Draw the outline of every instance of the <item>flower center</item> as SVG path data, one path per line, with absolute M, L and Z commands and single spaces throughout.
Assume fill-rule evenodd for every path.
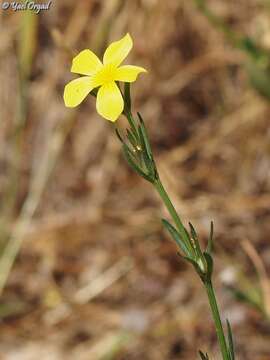
M 99 70 L 95 76 L 95 79 L 97 83 L 101 85 L 111 82 L 115 80 L 116 68 L 117 67 L 111 64 L 106 64 Z

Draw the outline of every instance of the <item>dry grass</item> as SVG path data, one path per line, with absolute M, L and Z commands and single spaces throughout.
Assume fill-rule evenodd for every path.
M 213 359 L 219 358 L 215 335 L 206 301 L 199 282 L 193 271 L 182 262 L 163 230 L 159 219 L 166 214 L 150 185 L 144 182 L 127 168 L 110 125 L 96 115 L 93 99 L 89 99 L 73 111 L 64 107 L 62 97 L 63 87 L 71 77 L 69 72 L 70 60 L 77 51 L 89 47 L 101 54 L 107 43 L 129 31 L 134 39 L 134 49 L 128 60 L 148 68 L 149 74 L 140 78 L 134 86 L 134 106 L 143 114 L 147 124 L 162 178 L 184 221 L 191 220 L 197 227 L 203 239 L 207 237 L 210 221 L 214 220 L 216 232 L 216 283 L 221 307 L 233 325 L 239 360 L 270 360 L 270 324 L 266 314 L 240 301 L 226 288 L 226 284 L 247 291 L 253 299 L 260 299 L 258 288 L 262 284 L 264 304 L 258 301 L 269 312 L 270 226 L 270 163 L 269 102 L 259 96 L 249 85 L 244 66 L 245 54 L 235 50 L 195 7 L 192 1 L 177 0 L 77 1 L 53 2 L 52 8 L 33 19 L 23 12 L 0 11 L 0 116 L 0 147 L 1 245 L 9 244 L 11 250 L 20 245 L 20 251 L 1 298 L 0 358 L 6 360 L 57 359 L 143 359 L 147 360 L 182 359 L 195 359 L 197 348 L 209 351 Z M 254 36 L 269 47 L 269 12 L 261 0 L 227 1 L 211 0 L 208 5 L 238 31 Z M 0 265 L 8 259 L 4 251 Z

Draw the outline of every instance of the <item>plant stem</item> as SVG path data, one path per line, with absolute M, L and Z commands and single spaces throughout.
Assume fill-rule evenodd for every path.
M 162 200 L 173 220 L 182 239 L 181 239 L 185 244 L 185 248 L 187 248 L 189 253 L 186 258 L 189 261 L 193 264 L 203 283 L 206 290 L 216 330 L 218 340 L 223 360 L 232 360 L 227 345 L 221 320 L 213 286 L 211 281 L 212 267 L 212 259 L 209 253 L 203 254 L 199 244 L 193 244 L 194 238 L 192 239 L 184 226 L 168 194 L 163 185 L 157 172 L 154 161 L 151 157 L 146 160 L 152 161 L 155 168 L 155 177 L 146 180 L 151 182 L 159 194 Z M 136 137 L 138 142 L 142 141 L 138 133 L 136 125 L 131 112 L 127 105 L 124 114 L 126 116 L 134 136 Z M 199 261 L 203 261 L 204 259 L 206 263 L 204 267 L 200 267 Z M 208 257 L 211 261 L 211 269 L 209 272 L 209 266 Z M 196 238 L 196 233 L 194 229 L 193 230 Z M 140 114 L 138 115 L 140 119 L 141 120 Z M 197 269 L 197 264 L 200 269 Z M 145 165 L 147 169 L 147 164 L 145 164 Z
M 216 299 L 214 290 L 211 281 L 204 281 L 203 283 L 205 287 L 207 293 L 210 306 L 215 326 L 220 348 L 222 354 L 223 360 L 230 360 L 230 358 L 227 347 L 223 328 Z M 155 187 L 162 199 L 166 207 L 173 219 L 179 231 L 185 240 L 186 244 L 193 253 L 193 249 L 187 238 L 186 231 L 182 222 L 176 211 L 176 210 L 169 197 L 163 185 L 159 178 L 154 184 Z
M 191 245 L 187 235 L 186 232 L 185 228 L 180 218 L 177 213 L 175 208 L 170 199 L 162 183 L 159 178 L 158 178 L 154 185 L 156 189 L 161 197 L 168 211 L 172 217 L 178 230 L 182 236 L 182 237 L 185 242 L 191 253 L 194 253 L 194 250 Z
M 207 294 L 212 313 L 213 318 L 215 325 L 217 335 L 223 359 L 224 360 L 230 360 L 230 355 L 229 355 L 222 324 L 219 311 L 213 286 L 211 281 L 205 281 L 204 284 Z

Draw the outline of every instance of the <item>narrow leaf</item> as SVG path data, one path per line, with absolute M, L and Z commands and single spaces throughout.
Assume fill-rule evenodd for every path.
M 195 244 L 195 249 L 199 257 L 203 262 L 203 253 L 202 253 L 200 245 L 197 234 L 194 227 L 193 226 L 191 222 L 189 222 L 189 225 L 191 233 L 192 239 L 194 240 Z
M 234 350 L 234 346 L 232 332 L 230 324 L 228 320 L 226 320 L 227 326 L 228 335 L 228 339 L 229 351 L 231 360 L 235 360 Z
M 137 141 L 135 137 L 132 132 L 128 129 L 126 130 L 127 132 L 127 137 L 132 146 L 136 149 L 137 147 Z
M 196 261 L 189 257 L 184 257 L 184 259 L 191 263 L 194 267 L 196 271 L 202 280 L 203 282 L 205 278 L 205 274 L 202 271 L 198 265 Z
M 149 155 L 145 141 L 142 131 L 141 126 L 140 127 L 139 125 L 138 130 L 140 141 L 141 146 L 142 148 L 142 153 L 145 165 L 150 172 L 152 169 L 152 160 L 150 156 Z
M 193 257 L 195 253 L 196 255 L 196 252 L 195 252 L 193 244 L 190 238 L 190 236 L 188 232 L 182 223 L 181 222 L 181 227 L 178 229 L 182 237 L 184 237 L 187 244 L 188 242 L 190 251 L 193 255 Z
M 139 136 L 137 130 L 137 124 L 135 124 L 135 122 L 131 113 L 129 109 L 127 109 L 126 111 L 125 109 L 125 114 L 131 128 L 133 134 L 137 140 L 139 140 Z
M 191 230 L 191 234 L 193 238 L 194 239 L 198 239 L 198 237 L 195 229 L 191 222 L 189 222 L 190 230 Z
M 125 143 L 124 145 L 123 143 L 123 152 L 126 159 L 129 165 L 137 174 L 146 179 L 146 180 L 151 182 L 152 180 L 152 178 L 147 175 L 135 162 L 132 157 L 132 154 L 130 150 Z
M 122 146 L 124 151 L 127 151 L 130 156 L 133 160 L 134 161 L 136 162 L 137 161 L 136 154 L 135 150 L 130 148 L 128 144 L 124 142 L 123 141 Z
M 213 259 L 212 257 L 209 253 L 205 252 L 203 254 L 207 264 L 207 275 L 209 279 L 210 280 L 212 276 L 213 270 Z
M 139 118 L 140 122 L 140 126 L 141 130 L 144 140 L 147 151 L 148 154 L 150 158 L 154 158 L 153 157 L 151 146 L 149 141 L 149 137 L 141 115 L 139 112 L 137 114 Z
M 210 233 L 207 246 L 206 251 L 207 253 L 211 254 L 213 250 L 213 244 L 214 228 L 214 224 L 212 220 L 211 222 L 210 229 Z
M 167 220 L 163 219 L 162 218 L 162 222 L 164 226 L 168 231 L 171 235 L 173 239 L 174 239 L 176 243 L 180 248 L 186 256 L 190 257 L 191 255 L 188 248 L 178 232 Z

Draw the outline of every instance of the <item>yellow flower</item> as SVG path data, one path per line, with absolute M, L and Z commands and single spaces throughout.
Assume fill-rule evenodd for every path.
M 139 73 L 147 71 L 144 68 L 130 65 L 119 66 L 129 53 L 133 45 L 130 35 L 126 34 L 122 39 L 109 45 L 104 54 L 102 63 L 94 53 L 87 49 L 82 51 L 74 58 L 72 63 L 71 72 L 83 75 L 87 75 L 69 82 L 65 87 L 64 92 L 64 102 L 67 107 L 77 107 L 93 89 L 99 87 L 97 94 L 96 107 L 99 114 L 106 119 L 114 122 L 121 114 L 124 108 L 124 102 L 120 90 L 115 81 L 131 82 L 135 81 Z

